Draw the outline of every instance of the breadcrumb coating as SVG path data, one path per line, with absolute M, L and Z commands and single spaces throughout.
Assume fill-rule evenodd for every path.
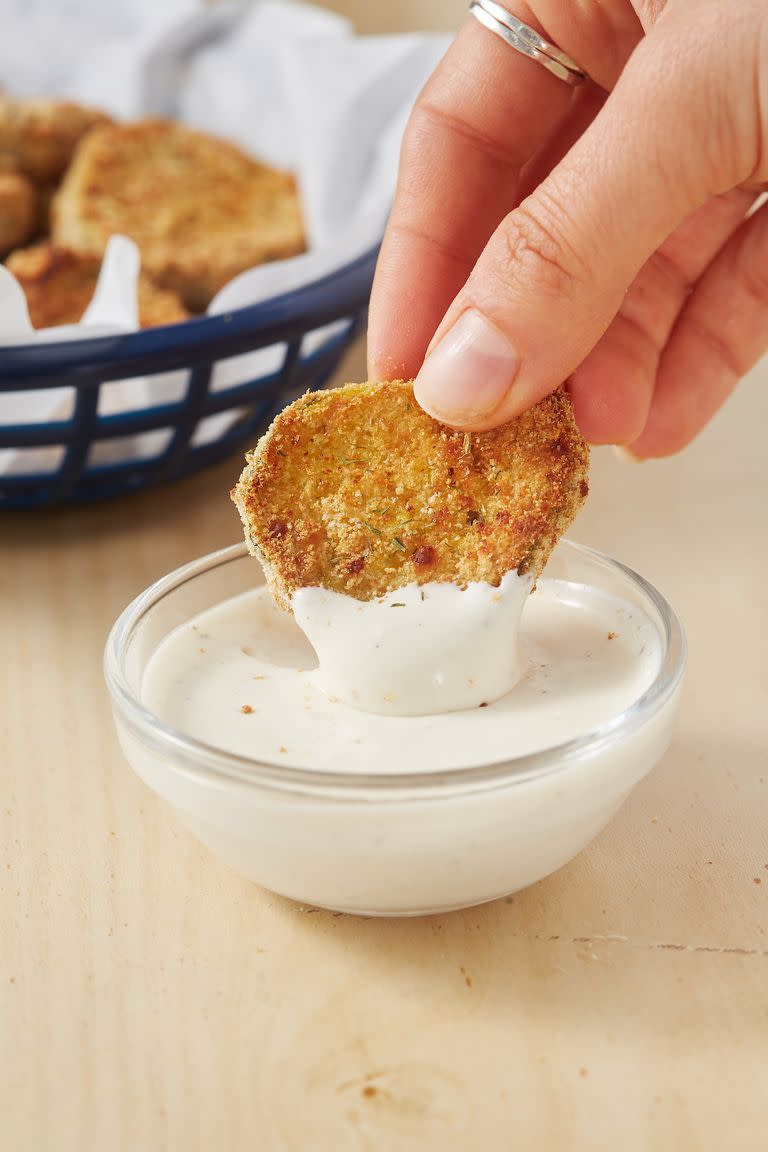
M 9 167 L 0 167 L 0 256 L 17 246 L 26 242 L 34 232 L 37 215 L 37 194 L 34 186 L 24 174 Z
M 191 311 L 203 311 L 217 291 L 238 273 L 266 261 L 295 255 L 306 248 L 301 211 L 294 176 L 259 163 L 232 144 L 169 121 L 151 120 L 107 126 L 91 131 L 78 150 L 52 205 L 52 236 L 55 242 L 82 252 L 102 254 L 111 235 L 117 231 L 135 240 L 141 252 L 142 265 L 158 284 L 177 292 Z
M 101 264 L 100 257 L 83 255 L 44 242 L 25 249 L 18 249 L 9 256 L 5 264 L 20 283 L 26 295 L 30 318 L 34 327 L 39 328 L 79 322 L 93 297 Z M 142 328 L 176 323 L 187 319 L 188 315 L 177 295 L 156 285 L 143 272 L 139 279 L 139 318 Z
M 588 491 L 589 451 L 575 424 L 570 397 L 560 389 L 512 422 L 488 432 L 469 434 L 450 429 L 426 414 L 415 401 L 412 381 L 344 385 L 339 389 L 305 395 L 280 413 L 252 453 L 231 496 L 241 515 L 250 552 L 260 558 L 276 602 L 288 611 L 293 593 L 299 587 L 322 586 L 361 600 L 375 599 L 409 583 L 485 581 L 497 587 L 508 571 L 530 572 L 538 578 L 555 544 L 582 506 Z
M 109 118 L 102 112 L 70 102 L 45 99 L 13 100 L 0 95 L 0 158 L 9 158 L 36 183 L 47 184 L 55 182 L 68 166 L 80 140 L 95 126 L 109 122 Z

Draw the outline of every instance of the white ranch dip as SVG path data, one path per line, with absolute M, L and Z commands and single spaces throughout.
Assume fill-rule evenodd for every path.
M 473 651 L 467 630 L 451 633 L 452 596 L 435 596 L 423 630 L 437 651 L 408 630 L 409 609 L 379 604 L 359 633 L 361 644 L 355 650 L 355 600 L 341 607 L 348 623 L 335 632 L 340 646 L 329 650 L 323 599 L 309 596 L 298 612 L 327 663 L 326 684 L 337 683 L 349 698 L 358 689 L 357 707 L 350 707 L 321 686 L 315 653 L 295 620 L 274 605 L 266 588 L 255 589 L 208 609 L 167 636 L 150 659 L 142 683 L 142 701 L 164 722 L 204 743 L 257 760 L 325 771 L 403 773 L 454 768 L 500 761 L 547 748 L 583 734 L 619 715 L 642 695 L 658 671 L 661 655 L 656 628 L 638 607 L 589 587 L 543 578 L 532 596 L 526 582 L 515 577 L 508 590 L 505 644 L 490 634 Z M 403 657 L 397 669 L 390 657 L 370 675 L 377 628 L 396 630 Z M 426 706 L 455 708 L 461 692 L 473 706 L 440 714 L 384 715 L 360 710 L 377 704 L 370 692 L 393 697 L 380 705 L 422 713 Z M 412 592 L 406 588 L 386 598 L 402 603 Z M 433 682 L 418 686 L 425 668 L 432 668 Z M 476 599 L 480 618 L 489 606 L 482 593 Z M 519 636 L 515 635 L 516 614 L 524 606 Z M 442 686 L 433 676 L 442 667 L 446 670 Z M 454 635 L 453 646 L 442 643 L 445 635 Z M 454 597 L 468 595 L 448 586 Z

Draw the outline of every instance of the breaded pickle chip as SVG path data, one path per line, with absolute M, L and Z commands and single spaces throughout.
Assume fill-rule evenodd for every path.
M 96 287 L 101 264 L 100 257 L 79 254 L 45 242 L 12 252 L 6 263 L 25 291 L 31 321 L 36 329 L 79 322 L 92 299 Z M 139 319 L 142 327 L 152 327 L 180 322 L 188 318 L 188 314 L 175 294 L 156 285 L 142 272 L 138 286 Z
M 80 140 L 94 127 L 108 123 L 110 119 L 102 112 L 67 101 L 44 99 L 13 100 L 0 96 L 0 158 L 11 158 L 34 182 L 48 184 L 57 180 L 69 164 Z
M 162 286 L 177 292 L 191 311 L 203 311 L 217 291 L 237 274 L 256 265 L 304 251 L 305 241 L 300 204 L 294 176 L 258 162 L 230 143 L 169 121 L 150 120 L 96 128 L 83 140 L 53 202 L 51 226 L 54 242 L 78 251 L 101 255 L 112 233 L 121 233 L 133 239 L 140 249 L 143 268 Z
M 34 186 L 22 172 L 0 166 L 0 257 L 9 250 L 26 242 L 34 231 L 37 213 L 37 194 Z
M 414 399 L 412 382 L 349 384 L 335 390 L 307 394 L 282 411 L 251 454 L 232 496 L 243 522 L 250 552 L 260 558 L 276 602 L 289 611 L 292 594 L 299 587 L 321 586 L 367 601 L 406 584 L 448 580 L 462 586 L 480 580 L 496 586 L 511 569 L 539 575 L 557 540 L 573 520 L 588 492 L 588 448 L 575 425 L 570 398 L 563 390 L 550 395 L 518 419 L 495 430 L 472 434 L 452 430 L 427 415 Z

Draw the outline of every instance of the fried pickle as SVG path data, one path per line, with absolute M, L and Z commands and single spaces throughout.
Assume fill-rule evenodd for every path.
M 37 194 L 34 186 L 24 174 L 9 167 L 0 167 L 0 257 L 12 249 L 27 242 L 35 231 L 37 212 Z
M 70 102 L 45 99 L 14 100 L 0 96 L 0 157 L 11 158 L 18 167 L 36 183 L 46 185 L 56 182 L 70 163 L 76 147 L 82 138 L 97 125 L 109 123 L 109 118 L 102 112 Z
M 81 254 L 44 242 L 25 249 L 15 250 L 5 263 L 25 291 L 31 322 L 37 328 L 78 323 L 94 295 L 101 263 L 100 257 Z M 188 318 L 188 314 L 175 294 L 154 284 L 143 272 L 139 278 L 139 319 L 142 328 L 178 323 Z
M 509 570 L 539 576 L 555 544 L 580 509 L 588 492 L 588 448 L 575 424 L 570 397 L 560 389 L 515 420 L 492 431 L 470 434 L 452 430 L 426 414 L 414 399 L 412 382 L 349 384 L 326 392 L 308 393 L 280 413 L 252 453 L 231 496 L 242 518 L 249 551 L 260 559 L 276 602 L 288 611 L 293 593 L 299 587 L 322 586 L 361 600 L 375 599 L 409 583 L 484 581 L 497 586 Z
M 134 240 L 141 251 L 142 265 L 159 284 L 177 292 L 191 311 L 203 311 L 217 291 L 241 271 L 270 260 L 294 255 L 304 250 L 305 242 L 298 194 L 293 176 L 257 162 L 232 144 L 171 122 L 155 120 L 97 128 L 83 141 L 52 205 L 52 236 L 56 242 L 82 252 L 102 254 L 110 235 L 118 231 Z

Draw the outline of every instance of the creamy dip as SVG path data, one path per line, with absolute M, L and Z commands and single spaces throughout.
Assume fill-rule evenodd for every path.
M 518 639 L 521 612 L 533 585 L 532 577 L 507 572 L 498 588 L 480 581 L 462 588 L 449 582 L 406 585 L 377 600 L 363 601 L 320 587 L 301 588 L 294 594 L 292 605 L 296 621 L 309 640 L 319 659 L 318 681 L 327 694 L 364 711 L 395 715 L 426 715 L 470 708 L 499 699 L 517 683 L 525 666 Z
M 316 653 L 294 619 L 274 606 L 267 588 L 258 588 L 225 601 L 177 628 L 164 639 L 148 662 L 142 684 L 142 700 L 163 722 L 202 742 L 252 759 L 310 769 L 350 772 L 408 773 L 491 763 L 545 749 L 581 735 L 617 717 L 643 694 L 657 674 L 661 659 L 658 633 L 650 620 L 637 606 L 587 586 L 542 578 L 535 593 L 525 596 L 519 636 L 510 635 L 507 671 L 518 683 L 498 700 L 479 700 L 474 707 L 437 715 L 379 715 L 349 706 L 321 687 Z M 392 689 L 399 697 L 415 690 L 409 670 L 408 638 L 405 634 L 400 684 Z M 315 621 L 308 629 L 321 649 L 322 605 L 314 604 Z M 452 664 L 453 674 L 469 667 L 458 648 Z M 408 614 L 406 609 L 381 606 L 381 612 Z M 354 644 L 354 632 L 350 631 L 345 643 Z

